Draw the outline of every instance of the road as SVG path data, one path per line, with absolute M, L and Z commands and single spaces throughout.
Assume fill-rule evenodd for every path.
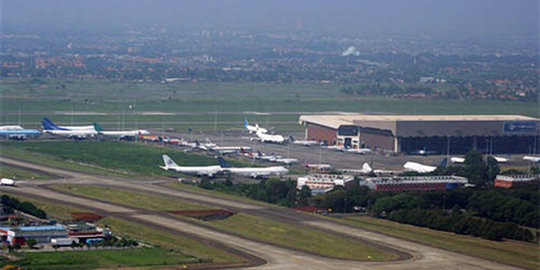
M 90 175 L 82 173 L 68 171 L 9 158 L 1 157 L 0 162 L 44 171 L 48 173 L 62 176 L 64 178 L 52 180 L 36 180 L 21 183 L 18 187 L 0 187 L 1 192 L 22 194 L 91 210 L 106 216 L 113 216 L 152 226 L 174 232 L 212 241 L 231 248 L 246 256 L 250 255 L 255 269 L 518 269 L 513 267 L 492 261 L 456 253 L 385 235 L 368 231 L 312 215 L 305 214 L 284 208 L 270 207 L 203 194 L 166 188 L 158 185 L 152 185 L 147 181 L 141 180 L 129 181 L 125 179 Z M 396 250 L 404 254 L 410 254 L 413 258 L 387 262 L 371 262 L 343 260 L 327 258 L 304 252 L 249 239 L 183 220 L 166 213 L 135 208 L 64 193 L 48 189 L 46 185 L 55 183 L 90 184 L 115 186 L 189 200 L 244 212 L 277 220 L 301 225 L 361 240 L 366 243 L 385 247 L 390 250 Z M 268 263 L 260 265 L 264 260 Z

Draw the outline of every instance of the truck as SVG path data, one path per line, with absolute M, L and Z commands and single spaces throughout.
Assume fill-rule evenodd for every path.
M 79 239 L 77 238 L 55 238 L 51 239 L 51 245 L 65 246 L 69 246 L 74 242 L 77 244 L 79 244 Z
M 0 185 L 7 186 L 15 186 L 15 181 L 11 179 L 5 178 L 1 178 L 0 181 Z

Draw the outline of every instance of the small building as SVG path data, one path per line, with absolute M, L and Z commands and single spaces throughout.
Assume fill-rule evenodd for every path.
M 97 227 L 96 225 L 89 223 L 75 223 L 71 224 L 66 224 L 65 226 L 68 231 L 67 235 L 72 238 L 76 238 L 83 242 L 88 239 L 92 239 L 101 238 L 99 239 L 109 238 L 112 234 L 110 229 Z
M 61 225 L 41 225 L 37 226 L 29 226 L 7 227 L 0 227 L 0 236 L 6 240 L 10 244 L 15 244 L 24 245 L 27 239 L 35 239 L 37 243 L 50 243 L 51 239 L 58 238 L 63 238 L 67 237 L 67 231 L 65 227 Z
M 497 187 L 506 188 L 510 188 L 534 184 L 539 180 L 540 180 L 540 175 L 497 175 L 494 182 L 494 186 Z
M 311 174 L 297 179 L 297 189 L 301 189 L 303 186 L 307 186 L 311 189 L 312 195 L 328 192 L 337 186 L 342 186 L 345 188 L 351 188 L 354 184 L 354 177 L 350 175 L 345 175 L 323 174 Z
M 424 191 L 445 190 L 464 186 L 464 185 L 468 184 L 468 179 L 464 177 L 454 176 L 429 176 L 407 177 L 401 177 L 398 176 L 394 177 L 372 177 L 359 182 L 359 184 L 369 187 L 369 188 L 378 192 L 390 192 L 413 191 Z

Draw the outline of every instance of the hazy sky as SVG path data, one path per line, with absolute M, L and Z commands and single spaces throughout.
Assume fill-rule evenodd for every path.
M 64 31 L 100 31 L 134 29 L 165 28 L 171 32 L 188 28 L 223 29 L 259 29 L 267 31 L 292 31 L 359 34 L 363 35 L 400 34 L 405 36 L 425 34 L 442 38 L 498 37 L 537 38 L 539 5 L 537 0 L 326 0 L 269 0 L 265 1 L 249 0 L 204 0 L 190 1 L 167 0 L 1 0 L 2 30 L 8 33 L 22 29 L 38 29 L 43 28 Z

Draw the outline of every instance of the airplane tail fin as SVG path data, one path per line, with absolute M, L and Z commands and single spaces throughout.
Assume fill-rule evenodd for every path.
M 93 125 L 94 125 L 94 129 L 98 132 L 100 132 L 104 131 L 102 127 L 96 122 L 94 122 Z
M 67 130 L 63 128 L 61 128 L 59 127 L 54 124 L 51 120 L 46 117 L 44 117 L 42 121 L 42 125 L 44 123 L 46 123 L 49 128 L 47 129 L 52 130 Z
M 367 162 L 363 164 L 362 169 L 363 170 L 367 172 L 371 172 L 372 170 L 371 166 L 367 163 Z
M 263 154 L 259 151 L 257 151 L 258 156 L 263 156 Z
M 249 124 L 247 118 L 244 117 L 244 127 L 246 127 L 247 128 Z
M 195 140 L 195 142 L 196 146 L 200 146 L 200 144 L 198 140 Z
M 206 143 L 211 144 L 213 144 L 213 142 L 207 137 L 205 138 L 206 142 Z
M 290 141 L 293 142 L 295 141 L 294 137 L 292 136 L 293 135 L 289 136 Z
M 47 122 L 43 120 L 42 122 L 41 120 L 41 123 L 43 130 L 53 130 L 54 128 L 50 126 L 51 125 Z
M 165 164 L 165 166 L 161 168 L 168 169 L 170 167 L 178 167 L 178 166 L 169 156 L 164 154 L 165 155 L 162 155 L 163 160 Z
M 441 167 L 446 167 L 448 164 L 448 158 L 445 157 L 441 162 L 439 165 Z
M 224 159 L 221 157 L 219 157 L 217 158 L 219 163 L 220 167 L 225 168 L 231 168 L 231 165 Z
M 308 161 L 305 161 L 304 164 L 305 167 L 308 168 L 309 168 L 309 165 Z

